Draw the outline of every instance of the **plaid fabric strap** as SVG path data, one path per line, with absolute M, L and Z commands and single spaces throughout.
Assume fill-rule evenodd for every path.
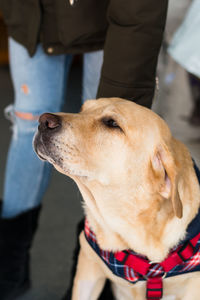
M 200 233 L 190 240 L 172 250 L 168 257 L 160 263 L 152 263 L 145 257 L 137 254 L 130 250 L 126 250 L 114 253 L 109 251 L 102 250 L 98 245 L 96 236 L 90 228 L 87 220 L 85 220 L 85 226 L 84 230 L 86 239 L 90 245 L 114 274 L 132 283 L 135 283 L 140 280 L 147 280 L 147 285 L 146 296 L 147 300 L 158 300 L 162 298 L 163 290 L 163 278 L 182 274 L 187 272 L 196 271 L 200 271 Z
M 163 292 L 163 282 L 162 277 L 157 277 L 149 279 L 147 281 L 146 295 L 146 299 L 151 300 L 153 299 L 157 300 L 162 298 Z

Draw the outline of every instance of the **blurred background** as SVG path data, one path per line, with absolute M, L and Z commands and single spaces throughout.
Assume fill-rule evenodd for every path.
M 64 293 L 68 285 L 71 261 L 75 240 L 75 228 L 82 215 L 81 202 L 81 196 L 74 182 L 54 170 L 50 185 L 44 199 L 42 214 L 40 220 L 40 227 L 37 233 L 32 250 L 32 289 L 20 300 L 59 300 Z M 175 137 L 183 142 L 187 145 L 198 165 L 200 166 L 200 126 L 189 123 L 189 117 L 194 107 L 191 90 L 186 71 L 171 58 L 167 52 L 167 48 L 175 31 L 181 23 L 192 0 L 171 0 L 170 3 L 165 35 L 160 55 L 157 73 L 159 81 L 159 89 L 156 93 L 153 109 L 163 117 L 167 122 Z M 1 134 L 0 151 L 0 196 L 2 196 L 3 182 L 6 156 L 11 133 L 10 124 L 4 117 L 4 108 L 8 105 L 13 102 L 13 89 L 10 77 L 6 29 L 0 11 L 0 130 Z M 66 99 L 65 111 L 72 112 L 78 112 L 81 104 L 81 87 L 82 65 L 81 57 L 76 57 L 73 63 L 68 84 L 68 93 Z

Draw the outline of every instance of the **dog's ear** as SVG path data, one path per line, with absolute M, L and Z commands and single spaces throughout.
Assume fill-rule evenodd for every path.
M 178 218 L 182 218 L 183 208 L 178 189 L 178 180 L 179 182 L 178 173 L 178 169 L 175 163 L 172 153 L 171 153 L 166 145 L 162 145 L 157 148 L 151 161 L 152 166 L 154 174 L 156 177 L 159 183 L 159 192 L 164 198 L 169 199 L 171 200 L 174 212 L 174 213 Z

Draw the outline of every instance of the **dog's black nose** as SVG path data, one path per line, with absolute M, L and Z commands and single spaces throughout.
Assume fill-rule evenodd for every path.
M 49 113 L 45 113 L 41 115 L 39 119 L 39 127 L 38 127 L 40 131 L 46 130 L 50 130 L 59 129 L 61 126 L 61 118 L 57 115 L 56 115 Z

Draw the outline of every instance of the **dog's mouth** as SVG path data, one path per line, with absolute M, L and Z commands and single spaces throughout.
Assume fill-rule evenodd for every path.
M 39 134 L 41 133 L 37 132 L 36 133 L 33 140 L 33 147 L 36 153 L 41 160 L 47 161 L 51 163 L 51 164 L 55 164 L 59 166 L 60 167 L 62 167 L 62 160 L 56 153 L 54 145 L 51 140 L 53 138 L 46 136 L 48 135 Z

